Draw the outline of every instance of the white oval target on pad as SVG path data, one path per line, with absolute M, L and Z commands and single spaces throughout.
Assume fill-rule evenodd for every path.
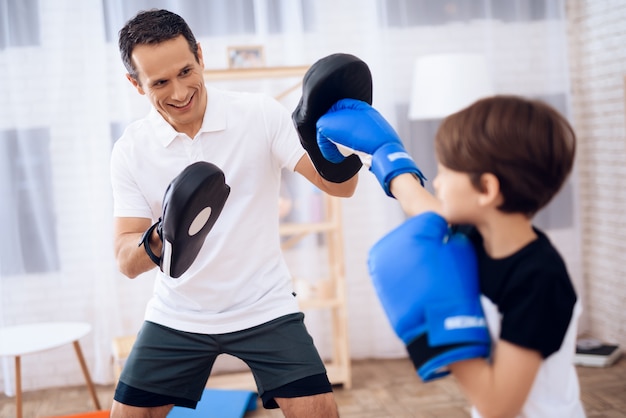
M 200 211 L 194 219 L 189 227 L 188 232 L 189 236 L 193 236 L 196 234 L 205 226 L 209 219 L 212 211 L 212 207 L 207 207 Z

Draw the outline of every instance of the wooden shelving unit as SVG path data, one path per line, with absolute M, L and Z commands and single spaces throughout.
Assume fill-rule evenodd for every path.
M 324 194 L 323 199 L 324 205 L 323 218 L 320 222 L 291 224 L 282 224 L 280 228 L 280 234 L 284 238 L 283 245 L 284 250 L 293 245 L 299 240 L 311 234 L 321 234 L 328 265 L 328 276 L 316 282 L 309 290 L 307 298 L 301 300 L 300 304 L 301 310 L 320 309 L 330 310 L 330 320 L 332 353 L 330 361 L 326 364 L 330 381 L 334 384 L 342 384 L 346 389 L 352 386 L 348 337 L 346 296 L 344 244 L 343 240 L 341 206 L 341 199 Z

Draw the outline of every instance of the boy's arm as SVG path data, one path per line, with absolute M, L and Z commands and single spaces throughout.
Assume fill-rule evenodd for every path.
M 397 199 L 406 215 L 410 217 L 429 211 L 435 212 L 441 214 L 441 202 L 426 189 L 421 184 L 414 175 L 405 173 L 393 178 L 390 183 L 390 189 L 393 196 Z
M 457 380 L 462 390 L 472 405 L 474 405 L 483 417 L 513 417 L 518 416 L 528 396 L 540 366 L 543 360 L 539 352 L 516 345 L 499 339 L 494 348 L 492 362 L 490 363 L 483 359 L 473 359 L 454 363 L 450 365 L 450 370 Z
M 422 187 L 424 177 L 411 157 L 406 151 L 402 142 L 395 131 L 377 111 L 366 103 L 350 99 L 345 99 L 338 102 L 323 116 L 317 121 L 317 138 L 321 151 L 325 158 L 336 164 L 342 162 L 345 156 L 337 147 L 338 144 L 365 156 L 366 164 L 375 175 L 386 193 L 397 199 L 408 216 L 413 216 L 428 211 L 441 212 L 441 204 L 432 194 Z

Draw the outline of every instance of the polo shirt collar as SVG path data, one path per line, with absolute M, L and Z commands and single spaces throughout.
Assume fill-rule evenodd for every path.
M 220 95 L 216 90 L 207 88 L 207 94 L 208 98 L 202 125 L 200 129 L 199 133 L 208 132 L 214 132 L 221 131 L 226 129 L 226 110 L 224 107 L 225 103 L 222 99 Z M 155 139 L 159 140 L 164 147 L 167 147 L 179 134 L 163 117 L 154 107 L 151 107 L 148 118 L 155 128 Z

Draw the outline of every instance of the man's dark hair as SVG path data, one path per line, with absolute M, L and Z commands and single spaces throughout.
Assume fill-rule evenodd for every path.
M 190 28 L 182 17 L 172 12 L 165 10 L 154 9 L 139 12 L 135 17 L 128 21 L 125 25 L 119 32 L 119 48 L 122 60 L 128 72 L 133 79 L 139 81 L 138 75 L 135 67 L 132 61 L 132 52 L 136 45 L 152 45 L 161 43 L 175 38 L 182 35 L 186 40 L 197 62 L 199 62 L 198 55 L 198 46 L 195 38 Z
M 436 153 L 441 164 L 452 170 L 468 173 L 475 188 L 481 190 L 481 174 L 490 173 L 499 179 L 503 202 L 499 208 L 502 212 L 526 214 L 529 218 L 546 205 L 560 189 L 572 169 L 576 147 L 575 133 L 566 119 L 556 110 L 544 102 L 513 96 L 497 96 L 480 100 L 468 107 L 444 119 L 436 135 L 435 144 Z

